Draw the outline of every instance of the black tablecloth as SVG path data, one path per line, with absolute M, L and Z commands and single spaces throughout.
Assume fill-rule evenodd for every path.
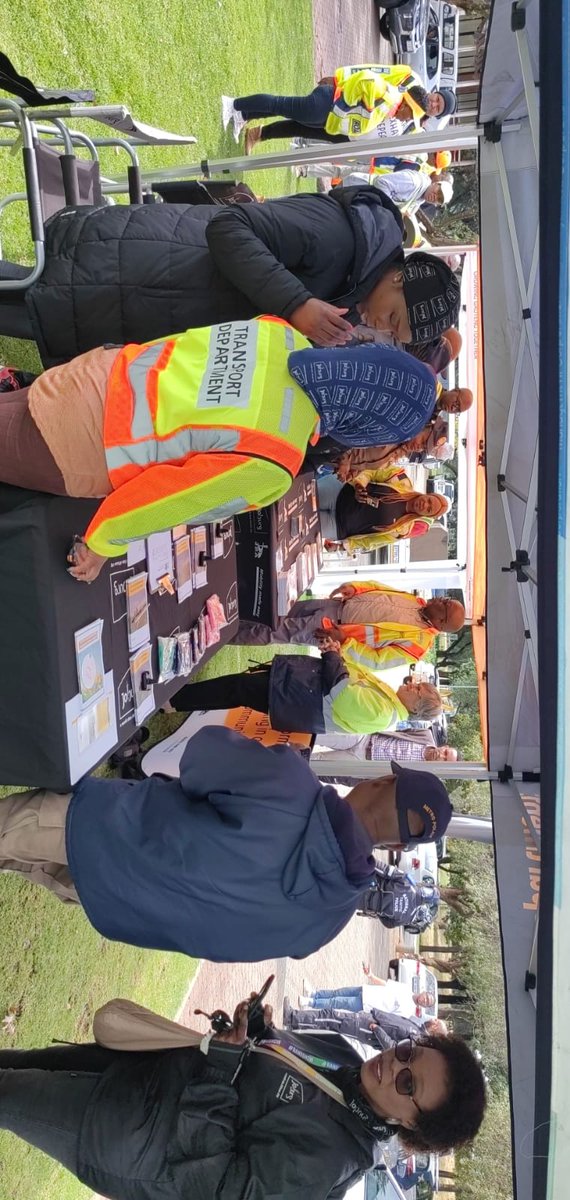
M 293 563 L 306 545 L 316 541 L 320 528 L 314 472 L 310 468 L 298 476 L 285 496 L 271 506 L 237 516 L 235 520 L 237 551 L 239 610 L 240 619 L 266 624 L 274 628 L 279 620 L 277 592 L 277 571 L 276 556 L 279 549 L 282 571 L 286 571 Z
M 130 738 L 136 727 L 130 674 L 124 585 L 127 577 L 145 569 L 145 562 L 129 567 L 125 558 L 110 560 L 93 585 L 80 584 L 66 573 L 66 556 L 73 534 L 84 531 L 98 502 L 53 497 L 0 485 L 0 784 L 42 786 L 65 792 L 70 784 L 64 704 L 78 693 L 74 633 L 98 618 L 103 618 L 102 640 L 105 671 L 113 670 L 118 739 L 112 749 Z M 205 651 L 200 666 L 236 633 L 238 614 L 234 531 L 232 521 L 224 523 L 224 556 L 207 563 L 208 584 L 179 605 L 175 596 L 149 595 L 150 630 L 153 647 L 153 677 L 157 680 L 156 637 L 189 628 L 196 620 L 208 596 L 217 592 L 224 606 L 228 623 L 221 631 L 221 641 Z M 185 681 L 177 677 L 163 685 L 154 684 L 155 709 L 161 706 Z

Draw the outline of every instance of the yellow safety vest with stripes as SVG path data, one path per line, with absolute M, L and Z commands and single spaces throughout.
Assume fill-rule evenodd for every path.
M 197 524 L 226 518 L 239 512 L 268 505 L 285 493 L 301 465 L 319 418 L 308 396 L 290 375 L 286 367 L 291 350 L 309 347 L 308 341 L 285 322 L 270 316 L 248 321 L 222 323 L 142 345 L 127 345 L 117 354 L 108 383 L 104 420 L 104 442 L 107 467 L 113 490 L 102 502 L 87 531 L 86 542 L 95 552 L 111 557 L 121 554 L 127 542 L 180 523 Z
M 374 64 L 365 66 L 341 67 L 334 73 L 335 88 L 332 108 L 325 125 L 326 132 L 337 135 L 341 134 L 353 139 L 369 133 L 388 117 L 394 113 L 411 86 L 423 86 L 419 77 L 409 66 L 396 64 L 383 66 Z M 410 97 L 406 96 L 417 122 L 425 115 Z

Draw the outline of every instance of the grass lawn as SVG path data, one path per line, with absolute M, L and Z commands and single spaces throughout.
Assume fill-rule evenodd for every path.
M 192 0 L 100 0 L 63 0 L 54 7 L 41 0 L 31 6 L 26 0 L 12 0 L 2 15 L 2 48 L 22 73 L 47 86 L 94 87 L 101 103 L 126 103 L 139 119 L 177 133 L 191 133 L 199 139 L 196 147 L 141 149 L 142 168 L 244 154 L 242 146 L 236 146 L 231 130 L 222 131 L 220 94 L 238 95 L 261 90 L 292 94 L 308 91 L 314 84 L 311 0 Z M 23 205 L 11 205 L 0 224 L 3 257 L 30 262 L 30 245 Z M 247 181 L 256 193 L 274 197 L 312 186 L 315 181 L 296 180 L 289 168 L 247 173 Z M 0 337 L 0 360 L 34 370 L 40 365 L 31 344 Z M 22 188 L 21 159 L 2 150 L 2 195 Z M 126 156 L 113 150 L 102 155 L 104 173 L 114 176 L 126 173 Z M 88 133 L 105 128 L 83 121 L 82 128 Z M 271 148 L 280 149 L 285 143 L 273 142 Z
M 142 121 L 198 137 L 198 145 L 184 150 L 142 150 L 142 165 L 161 165 L 240 153 L 230 133 L 224 134 L 220 118 L 220 95 L 262 90 L 296 93 L 313 86 L 312 0 L 194 0 L 128 0 L 62 0 L 56 7 L 44 1 L 11 0 L 2 15 L 2 48 L 22 73 L 47 86 L 95 87 L 101 102 L 125 102 Z M 90 927 L 81 910 L 66 906 L 12 876 L 0 876 L 2 927 L 0 986 L 0 1024 L 0 1046 L 42 1046 L 52 1039 L 87 1040 L 94 1008 L 114 995 L 128 996 L 170 1015 L 177 1010 L 197 964 L 182 956 L 153 953 L 107 942 Z M 3 1200 L 77 1200 L 88 1193 L 64 1171 L 8 1134 L 0 1134 L 0 1194 Z M 23 213 L 13 206 L 2 226 L 2 253 L 8 258 L 29 261 L 29 242 Z M 288 169 L 246 175 L 255 192 L 269 196 L 289 193 L 299 186 Z M 248 659 L 270 657 L 273 651 L 222 650 L 203 675 L 244 669 Z M 37 357 L 30 344 L 0 338 L 0 360 L 39 370 Z M 5 151 L 2 157 L 2 195 L 21 188 L 20 160 Z M 109 151 L 102 165 L 107 174 L 124 173 L 124 159 Z M 180 718 L 154 718 L 153 739 L 173 730 Z

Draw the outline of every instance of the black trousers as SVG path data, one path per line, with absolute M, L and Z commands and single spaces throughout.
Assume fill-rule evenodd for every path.
M 317 128 L 313 126 L 308 126 L 290 119 L 281 119 L 262 126 L 260 141 L 262 142 L 278 138 L 292 138 L 296 137 L 319 141 L 345 144 L 350 140 L 346 135 L 331 135 L 323 128 Z
M 170 701 L 177 711 L 186 712 L 231 708 L 243 706 L 264 713 L 269 713 L 269 679 L 271 664 L 267 663 L 249 672 L 233 674 L 187 685 L 180 689 Z

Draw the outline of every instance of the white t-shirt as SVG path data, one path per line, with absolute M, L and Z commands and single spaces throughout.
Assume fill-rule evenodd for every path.
M 410 987 L 402 982 L 394 980 L 389 980 L 383 985 L 368 984 L 362 986 L 363 1010 L 369 1013 L 374 1008 L 387 1013 L 392 1013 L 411 1018 L 416 1017 L 416 1005 Z

